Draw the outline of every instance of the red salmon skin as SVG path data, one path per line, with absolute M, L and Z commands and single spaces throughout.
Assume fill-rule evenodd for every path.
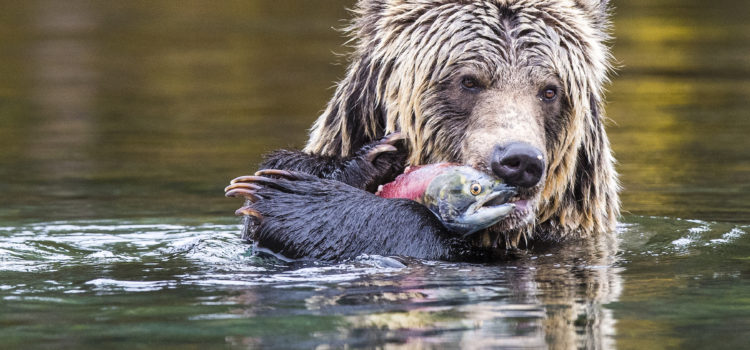
M 400 198 L 416 200 L 423 195 L 431 181 L 446 170 L 450 168 L 459 165 L 452 163 L 439 163 L 420 166 L 410 166 L 404 173 L 400 175 L 393 181 L 381 186 L 376 195 L 385 198 Z

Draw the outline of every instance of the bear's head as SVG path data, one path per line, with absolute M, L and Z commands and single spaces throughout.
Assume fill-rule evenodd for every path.
M 519 188 L 516 211 L 491 230 L 505 234 L 506 244 L 515 245 L 519 238 L 532 234 L 554 239 L 574 235 L 583 236 L 611 230 L 619 213 L 618 186 L 609 144 L 603 126 L 603 89 L 609 71 L 608 22 L 606 0 L 496 0 L 492 1 L 404 0 L 361 0 L 356 10 L 356 17 L 349 29 L 356 47 L 346 78 L 341 82 L 327 109 L 314 125 L 306 150 L 315 153 L 346 156 L 366 143 L 398 130 L 407 136 L 411 164 L 454 162 L 467 164 L 503 179 Z M 492 240 L 489 235 L 484 235 L 485 244 Z

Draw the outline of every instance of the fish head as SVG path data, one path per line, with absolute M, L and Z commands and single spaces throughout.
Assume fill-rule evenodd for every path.
M 516 207 L 508 201 L 517 194 L 515 188 L 504 183 L 500 180 L 468 166 L 457 166 L 435 177 L 428 186 L 423 197 L 423 204 L 440 217 L 444 225 L 449 229 L 464 236 L 468 235 L 491 226 L 499 221 L 512 212 Z

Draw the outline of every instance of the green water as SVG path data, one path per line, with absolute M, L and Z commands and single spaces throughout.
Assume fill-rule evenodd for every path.
M 617 348 L 624 349 L 743 348 L 750 344 L 750 118 L 750 3 L 732 1 L 640 0 L 616 2 L 614 52 L 621 66 L 608 93 L 609 132 L 621 175 L 624 216 L 614 239 L 526 254 L 514 261 L 487 265 L 408 261 L 404 268 L 383 257 L 365 257 L 339 264 L 288 264 L 251 255 L 251 247 L 238 242 L 238 221 L 231 215 L 240 202 L 222 197 L 227 180 L 252 170 L 266 150 L 303 145 L 307 129 L 332 93 L 331 85 L 344 74 L 344 39 L 330 27 L 340 27 L 350 1 L 108 2 L 35 0 L 22 2 L 3 1 L 0 13 L 0 220 L 0 349 L 188 348 Z

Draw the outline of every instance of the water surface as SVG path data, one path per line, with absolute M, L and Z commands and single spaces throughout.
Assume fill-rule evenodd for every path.
M 614 238 L 558 247 L 545 252 L 521 252 L 514 261 L 483 265 L 366 257 L 338 264 L 287 263 L 253 254 L 252 247 L 238 241 L 238 221 L 231 215 L 239 201 L 222 198 L 227 179 L 252 171 L 264 151 L 303 145 L 307 130 L 332 93 L 331 85 L 344 73 L 344 39 L 332 27 L 342 27 L 349 1 L 105 2 L 36 0 L 4 3 L 0 16 L 0 249 L 0 343 L 2 348 L 338 348 L 343 347 L 448 348 L 741 348 L 750 342 L 750 154 L 748 102 L 750 93 L 750 4 L 727 1 L 642 0 L 616 3 L 614 51 L 620 67 L 608 94 L 609 132 L 622 180 L 624 217 Z

